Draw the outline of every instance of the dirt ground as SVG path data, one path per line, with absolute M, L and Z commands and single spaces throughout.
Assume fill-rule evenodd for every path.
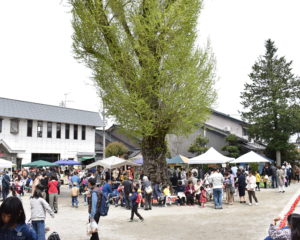
M 100 218 L 100 240 L 145 240 L 149 239 L 162 240 L 174 240 L 199 239 L 212 240 L 216 239 L 245 240 L 258 240 L 262 239 L 266 236 L 268 227 L 273 218 L 279 214 L 295 193 L 299 190 L 300 184 L 293 183 L 284 194 L 272 189 L 263 189 L 259 192 L 256 192 L 259 203 L 259 206 L 250 206 L 236 202 L 232 205 L 223 204 L 223 210 L 215 210 L 211 201 L 204 209 L 197 206 L 174 206 L 162 208 L 154 206 L 152 211 L 145 211 L 142 209 L 138 210 L 145 219 L 144 223 L 138 222 L 128 222 L 131 212 L 120 207 L 111 206 L 107 217 Z M 71 207 L 71 200 L 67 186 L 63 186 L 62 193 L 59 197 L 59 212 L 53 220 L 48 214 L 46 224 L 51 230 L 59 233 L 62 240 L 86 240 L 90 238 L 86 234 L 86 227 L 88 216 L 87 207 L 83 205 L 83 198 L 80 196 L 80 205 L 77 209 Z M 25 196 L 23 200 L 26 216 L 30 217 L 29 197 Z

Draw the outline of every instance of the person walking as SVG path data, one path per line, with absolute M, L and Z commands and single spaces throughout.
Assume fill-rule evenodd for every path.
M 255 194 L 256 182 L 256 178 L 253 174 L 252 169 L 250 172 L 249 170 L 249 175 L 247 176 L 246 181 L 247 185 L 246 188 L 248 192 L 249 200 L 249 204 L 251 207 L 252 203 L 252 197 L 255 201 L 255 205 L 258 205 L 258 201 Z
M 142 216 L 138 213 L 138 206 L 140 202 L 142 197 L 141 196 L 138 192 L 138 188 L 136 187 L 133 188 L 133 193 L 130 194 L 130 199 L 132 208 L 131 211 L 131 215 L 130 222 L 133 222 L 134 214 L 139 218 L 142 223 L 144 220 Z
M 31 210 L 31 219 L 32 225 L 38 237 L 38 240 L 45 240 L 45 227 L 46 211 L 50 214 L 53 219 L 55 215 L 54 213 L 49 205 L 43 197 L 42 191 L 39 189 L 43 189 L 43 186 L 37 186 L 37 187 L 30 200 Z
M 280 192 L 284 193 L 285 191 L 285 174 L 284 169 L 281 168 L 283 167 L 278 166 L 277 175 L 278 180 L 278 184 L 279 192 Z
M 98 225 L 100 218 L 100 213 L 97 208 L 98 198 L 98 191 L 96 188 L 96 179 L 94 178 L 89 178 L 88 181 L 88 186 L 90 190 L 88 198 L 88 204 L 89 220 L 90 224 L 92 222 L 96 222 Z M 91 236 L 90 240 L 99 240 L 98 229 L 97 231 L 93 231 Z
M 142 187 L 144 191 L 145 197 L 145 208 L 143 209 L 148 210 L 152 210 L 152 194 L 153 190 L 151 180 L 150 182 L 147 176 L 144 176 L 143 178 Z
M 6 200 L 7 197 L 9 193 L 10 185 L 10 177 L 8 176 L 8 172 L 6 172 L 3 174 L 2 181 L 2 195 L 3 201 Z
M 208 177 L 208 181 L 213 187 L 213 195 L 215 207 L 215 209 L 222 209 L 222 200 L 223 188 L 224 178 L 222 174 L 220 173 L 218 169 L 213 169 L 213 170 L 212 174 Z
M 49 202 L 49 203 L 51 207 L 55 214 L 56 213 L 58 212 L 58 183 L 56 175 L 52 175 L 49 182 L 48 183 Z

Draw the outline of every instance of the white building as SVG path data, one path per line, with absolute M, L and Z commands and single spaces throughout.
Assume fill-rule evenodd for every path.
M 62 159 L 72 159 L 77 160 L 81 157 L 91 156 L 95 156 L 95 133 L 96 127 L 101 127 L 103 123 L 98 113 L 43 104 L 22 101 L 4 98 L 0 98 L 0 158 L 11 160 L 19 166 L 22 164 L 37 160 L 41 160 L 54 161 Z

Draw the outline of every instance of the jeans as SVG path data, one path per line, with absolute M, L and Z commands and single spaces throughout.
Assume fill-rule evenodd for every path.
M 33 228 L 35 231 L 38 237 L 38 240 L 45 240 L 45 224 L 44 220 L 39 220 L 41 221 L 32 221 L 32 224 Z
M 272 176 L 272 188 L 277 188 L 278 186 L 277 180 L 277 176 Z
M 3 201 L 6 199 L 9 193 L 9 188 L 2 188 L 2 193 Z
M 77 208 L 78 206 L 78 196 L 72 196 L 72 206 L 73 208 L 75 204 Z
M 216 209 L 218 208 L 222 208 L 222 188 L 217 188 L 213 189 L 213 195 L 215 207 Z

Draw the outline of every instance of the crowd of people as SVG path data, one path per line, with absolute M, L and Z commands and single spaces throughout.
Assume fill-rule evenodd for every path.
M 0 188 L 3 201 L 0 212 L 1 217 L 0 224 L 0 239 L 6 239 L 1 237 L 15 234 L 20 232 L 24 235 L 30 235 L 32 239 L 45 240 L 45 225 L 46 211 L 54 218 L 59 209 L 59 203 L 60 186 L 67 181 L 70 189 L 70 205 L 76 209 L 79 205 L 78 195 L 83 195 L 84 205 L 88 205 L 88 214 L 90 223 L 97 223 L 92 226 L 97 225 L 101 216 L 108 215 L 105 211 L 109 203 L 132 211 L 129 221 L 134 221 L 135 214 L 141 222 L 145 220 L 137 209 L 152 210 L 153 205 L 160 207 L 167 207 L 172 205 L 183 206 L 189 206 L 198 205 L 204 208 L 207 202 L 213 200 L 215 209 L 223 209 L 223 202 L 231 206 L 237 201 L 237 195 L 241 204 L 246 204 L 246 191 L 248 195 L 248 205 L 258 205 L 256 191 L 260 191 L 262 187 L 278 188 L 278 191 L 284 193 L 286 188 L 290 185 L 293 173 L 295 180 L 299 181 L 299 172 L 297 168 L 293 170 L 290 164 L 284 163 L 282 167 L 266 164 L 261 171 L 255 171 L 247 166 L 229 166 L 225 168 L 213 168 L 206 171 L 201 168 L 194 168 L 186 171 L 183 167 L 169 168 L 167 173 L 170 181 L 163 184 L 144 175 L 142 170 L 137 170 L 133 168 L 123 168 L 108 170 L 100 168 L 90 171 L 75 169 L 62 171 L 58 168 L 21 170 L 13 172 L 11 176 L 6 172 L 2 173 L 0 179 L 1 186 Z M 31 215 L 31 230 L 25 222 L 25 214 L 22 204 L 22 197 L 25 193 L 30 195 Z M 91 234 L 91 240 L 99 239 L 98 233 L 95 229 Z M 10 231 L 2 231 L 11 226 Z M 19 214 L 15 215 L 17 210 Z

